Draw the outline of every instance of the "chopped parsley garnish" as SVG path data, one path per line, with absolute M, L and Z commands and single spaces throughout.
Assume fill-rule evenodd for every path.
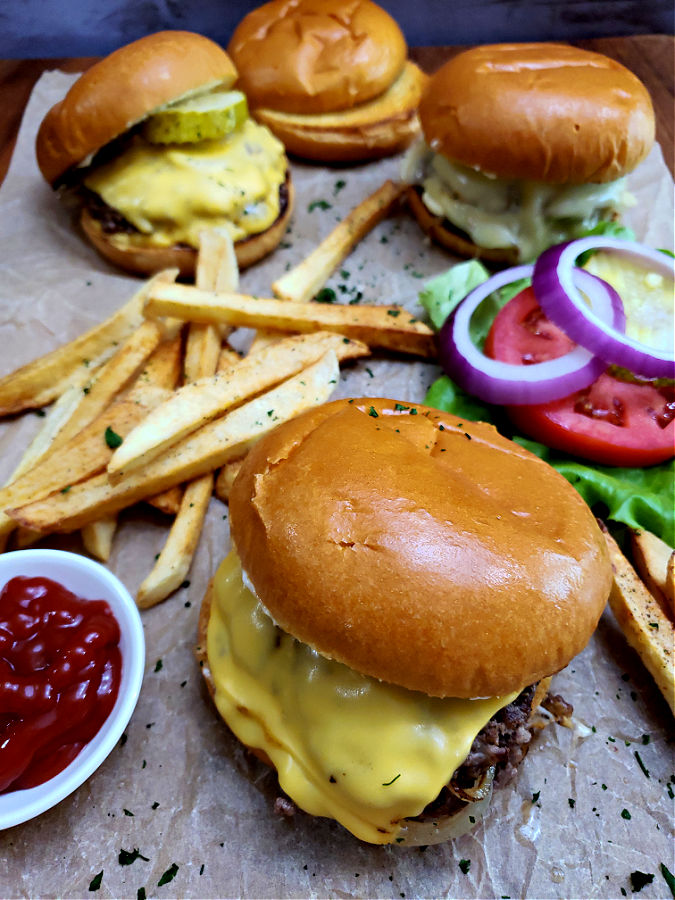
M 145 861 L 149 861 L 149 859 L 141 854 L 138 848 L 134 848 L 131 852 L 121 848 L 118 858 L 119 864 L 125 866 L 130 865 L 138 859 L 141 859 Z
M 630 820 L 632 817 L 630 812 L 625 808 L 621 810 L 621 817 L 626 820 Z
M 538 791 L 532 794 L 532 802 L 533 804 L 537 803 L 540 797 L 540 791 Z
M 140 887 L 137 891 L 137 900 L 146 900 L 146 891 L 144 887 Z
M 401 777 L 401 773 L 398 773 L 397 775 L 392 778 L 389 782 L 383 783 L 382 782 L 382 786 L 389 786 L 399 779 Z
M 97 873 L 91 881 L 88 890 L 91 892 L 99 890 L 102 882 L 103 870 Z
M 647 778 L 650 778 L 649 770 L 646 768 L 638 751 L 634 751 L 635 758 L 642 771 Z
M 654 875 L 650 873 L 644 873 L 638 870 L 636 870 L 630 874 L 630 880 L 633 893 L 639 892 L 648 884 L 652 883 L 654 879 Z
M 174 862 L 163 874 L 158 882 L 158 888 L 168 883 L 173 880 L 179 870 L 179 866 Z
M 373 406 L 370 406 L 368 414 L 372 417 L 379 417 L 379 415 Z
M 665 864 L 661 863 L 660 868 L 661 873 L 669 888 L 674 899 L 675 897 L 675 877 L 668 869 Z
M 324 303 L 334 303 L 336 300 L 336 296 L 335 292 L 332 288 L 324 287 L 316 294 L 314 298 L 315 302 Z
M 159 672 L 163 667 L 163 663 L 161 658 L 157 660 L 154 668 L 154 672 Z
M 312 212 L 314 209 L 327 210 L 332 208 L 332 204 L 327 201 L 323 199 L 319 199 L 311 202 L 308 206 L 308 212 Z
M 111 449 L 115 449 L 119 447 L 123 442 L 123 438 L 118 434 L 109 426 L 108 426 L 105 431 L 104 435 L 107 446 Z
M 459 862 L 459 867 L 463 874 L 467 875 L 470 869 L 471 861 L 467 859 L 461 859 Z
M 134 813 L 129 810 L 125 808 L 123 810 L 125 816 L 132 817 L 134 816 Z

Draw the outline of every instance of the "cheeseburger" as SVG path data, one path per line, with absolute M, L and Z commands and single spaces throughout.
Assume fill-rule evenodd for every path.
M 53 187 L 76 192 L 84 233 L 103 256 L 129 271 L 145 274 L 176 265 L 183 276 L 193 274 L 201 230 L 224 227 L 233 239 L 240 268 L 254 263 L 275 248 L 283 236 L 292 208 L 291 183 L 285 149 L 267 128 L 249 119 L 245 95 L 232 89 L 238 73 L 226 52 L 211 40 L 190 32 L 165 30 L 122 47 L 86 71 L 44 118 L 36 139 L 37 160 L 43 176 Z
M 552 716 L 566 717 L 571 711 L 564 701 L 547 694 L 549 679 L 586 645 L 606 602 L 612 577 L 604 540 L 588 507 L 574 489 L 549 466 L 484 423 L 468 423 L 427 407 L 369 398 L 328 403 L 278 427 L 250 450 L 230 494 L 230 522 L 233 548 L 213 578 L 201 609 L 198 655 L 217 709 L 237 737 L 277 771 L 280 786 L 293 803 L 310 814 L 334 818 L 360 839 L 373 843 L 429 844 L 468 830 L 489 802 L 492 784 L 507 781 L 528 749 L 533 730 Z
M 408 192 L 411 210 L 429 236 L 457 254 L 513 263 L 532 260 L 547 247 L 578 236 L 605 220 L 615 220 L 626 205 L 634 202 L 626 190 L 625 177 L 647 154 L 654 140 L 654 115 L 649 93 L 637 77 L 617 62 L 602 55 L 559 44 L 534 43 L 481 46 L 461 53 L 443 66 L 430 78 L 419 107 L 423 137 L 404 163 L 404 179 L 414 185 Z
M 268 126 L 284 143 L 289 152 L 308 159 L 333 162 L 358 161 L 386 156 L 406 148 L 420 130 L 416 111 L 426 77 L 407 57 L 407 43 L 397 23 L 384 9 L 369 0 L 272 0 L 246 15 L 233 34 L 227 49 L 239 72 L 238 86 L 248 96 L 254 118 Z

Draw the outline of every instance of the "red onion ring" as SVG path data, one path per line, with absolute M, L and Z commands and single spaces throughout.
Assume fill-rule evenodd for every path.
M 439 357 L 445 372 L 465 391 L 493 404 L 516 405 L 543 403 L 562 398 L 592 383 L 607 367 L 606 362 L 580 345 L 560 358 L 524 366 L 491 359 L 475 346 L 470 337 L 469 326 L 473 313 L 484 299 L 499 288 L 524 278 L 532 278 L 534 265 L 524 265 L 503 271 L 484 282 L 466 296 L 447 319 L 439 332 Z M 606 282 L 577 267 L 574 271 L 574 279 L 585 292 L 599 321 L 611 323 L 615 329 L 620 328 L 625 320 L 621 298 Z
M 543 253 L 534 265 L 533 286 L 538 302 L 548 318 L 564 331 L 574 341 L 609 363 L 621 366 L 636 374 L 651 378 L 675 378 L 675 356 L 653 348 L 623 334 L 623 327 L 609 324 L 585 303 L 575 284 L 575 261 L 579 255 L 590 249 L 611 249 L 647 262 L 661 274 L 673 278 L 673 261 L 663 253 L 644 247 L 639 243 L 604 237 L 588 237 L 550 248 Z

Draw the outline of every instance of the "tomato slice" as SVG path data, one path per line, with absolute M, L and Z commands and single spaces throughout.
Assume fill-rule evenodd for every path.
M 512 423 L 523 433 L 549 446 L 592 461 L 616 466 L 642 466 L 663 462 L 675 456 L 675 390 L 673 386 L 660 387 L 654 382 L 624 380 L 607 371 L 590 386 L 562 399 L 544 404 L 511 406 L 506 408 Z M 525 365 L 559 357 L 573 348 L 574 344 L 559 328 L 549 321 L 538 305 L 533 290 L 528 288 L 509 301 L 496 316 L 486 340 L 485 354 L 498 360 Z

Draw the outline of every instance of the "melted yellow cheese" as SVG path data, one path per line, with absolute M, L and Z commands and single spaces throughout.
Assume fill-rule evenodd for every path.
M 275 764 L 282 789 L 307 813 L 334 818 L 360 839 L 379 844 L 395 841 L 403 818 L 418 815 L 437 795 L 469 753 L 474 737 L 498 710 L 513 700 L 518 694 L 481 700 L 438 699 L 375 680 L 324 657 L 279 629 L 252 593 L 244 586 L 239 558 L 233 551 L 222 563 L 214 580 L 214 595 L 207 635 L 207 653 L 214 682 L 216 707 L 235 734 L 248 746 L 264 750 Z
M 287 162 L 283 145 L 268 129 L 248 119 L 241 127 L 221 139 L 181 145 L 152 145 L 138 135 L 120 156 L 90 172 L 84 180 L 86 186 L 101 196 L 108 205 L 118 210 L 142 235 L 116 234 L 112 240 L 121 247 L 140 242 L 163 248 L 181 243 L 199 247 L 199 233 L 206 228 L 226 227 L 234 242 L 266 230 L 279 216 L 279 188 L 286 178 Z
M 501 179 L 450 161 L 440 154 L 434 154 L 422 143 L 410 151 L 410 158 L 404 162 L 404 178 L 422 183 L 424 203 L 433 214 L 444 217 L 468 234 L 477 245 L 487 248 L 518 248 L 520 261 L 529 261 L 537 257 L 546 247 L 578 236 L 581 230 L 592 227 L 604 216 L 610 216 L 633 201 L 625 189 L 625 178 L 603 184 L 547 184 L 539 182 Z

